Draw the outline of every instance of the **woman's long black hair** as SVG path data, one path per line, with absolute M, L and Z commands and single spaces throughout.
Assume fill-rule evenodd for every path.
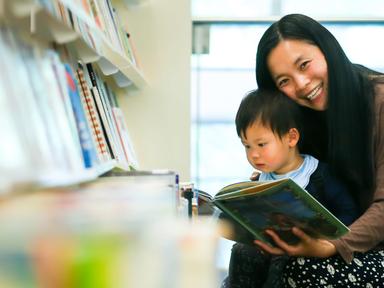
M 320 112 L 307 108 L 302 108 L 306 116 L 302 152 L 311 154 L 320 159 L 329 163 L 333 173 L 339 177 L 347 184 L 352 195 L 364 211 L 368 206 L 372 198 L 375 180 L 374 172 L 373 137 L 374 114 L 373 109 L 374 98 L 373 85 L 368 75 L 375 72 L 350 62 L 337 40 L 326 28 L 312 18 L 299 14 L 290 14 L 271 25 L 264 34 L 259 43 L 256 58 L 256 78 L 258 86 L 262 88 L 277 89 L 267 66 L 267 58 L 272 49 L 276 47 L 278 43 L 285 39 L 301 40 L 319 47 L 325 57 L 328 68 L 328 100 L 326 112 Z

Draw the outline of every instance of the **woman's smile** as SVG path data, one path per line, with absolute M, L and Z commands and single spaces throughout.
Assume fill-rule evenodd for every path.
M 267 61 L 269 69 L 278 89 L 299 104 L 317 110 L 322 111 L 327 108 L 327 102 L 328 70 L 326 61 L 320 49 L 316 46 L 301 40 L 283 40 L 268 54 Z

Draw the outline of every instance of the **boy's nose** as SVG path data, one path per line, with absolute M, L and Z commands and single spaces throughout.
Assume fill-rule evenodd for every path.
M 255 151 L 252 151 L 251 157 L 255 159 L 260 157 L 260 153 L 258 151 L 254 150 Z

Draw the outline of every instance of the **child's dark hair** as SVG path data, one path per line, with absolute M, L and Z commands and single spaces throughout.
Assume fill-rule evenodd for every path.
M 296 128 L 300 133 L 302 124 L 301 117 L 301 111 L 298 105 L 292 100 L 277 90 L 257 89 L 249 92 L 242 100 L 237 112 L 235 121 L 237 133 L 239 137 L 243 136 L 246 137 L 245 132 L 247 128 L 257 121 L 259 121 L 263 126 L 268 127 L 281 138 L 285 134 L 292 128 Z

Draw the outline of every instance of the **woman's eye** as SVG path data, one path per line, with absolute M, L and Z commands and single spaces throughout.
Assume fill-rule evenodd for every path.
M 278 87 L 283 87 L 286 83 L 287 85 L 288 80 L 289 79 L 283 79 L 278 82 Z
M 306 61 L 300 64 L 300 70 L 303 70 L 308 66 L 309 62 L 310 61 Z

